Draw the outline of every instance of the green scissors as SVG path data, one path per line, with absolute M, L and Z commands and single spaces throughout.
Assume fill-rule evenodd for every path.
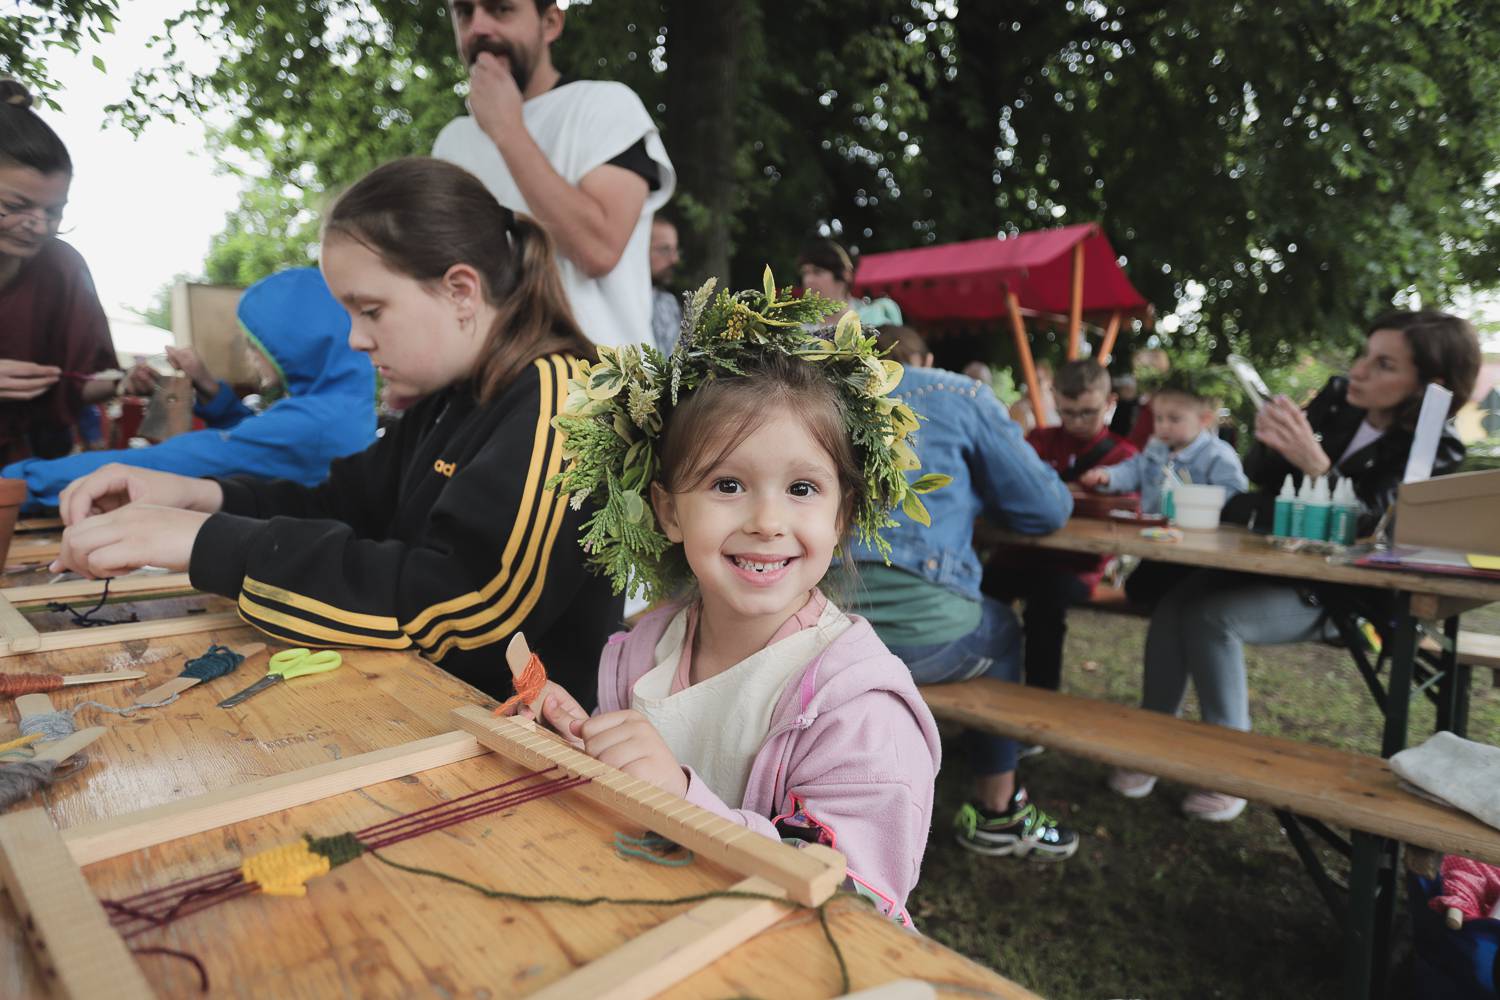
M 240 692 L 218 703 L 218 707 L 228 709 L 236 706 L 279 682 L 302 676 L 332 671 L 342 665 L 342 656 L 333 650 L 312 651 L 306 648 L 296 648 L 278 652 L 270 658 L 268 672 L 266 676 Z

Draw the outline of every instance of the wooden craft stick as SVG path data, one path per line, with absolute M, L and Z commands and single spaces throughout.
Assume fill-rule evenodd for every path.
M 71 675 L 63 675 L 63 687 L 136 679 L 146 676 L 146 672 L 142 670 L 120 670 Z
M 491 749 L 534 770 L 555 766 L 571 774 L 591 778 L 590 782 L 575 789 L 576 793 L 743 876 L 758 875 L 783 888 L 794 901 L 815 907 L 833 893 L 845 878 L 845 860 L 834 851 L 796 850 L 714 814 L 581 753 L 527 721 L 511 717 L 495 717 L 479 706 L 464 706 L 450 712 L 456 724 Z
M 39 650 L 42 644 L 37 629 L 5 598 L 0 595 L 0 642 L 6 650 L 18 653 Z
M 846 994 L 846 1000 L 936 1000 L 938 994 L 933 985 L 924 981 L 911 979 L 902 979 Z
M 14 565 L 25 565 L 49 562 L 57 558 L 61 548 L 61 534 L 56 534 L 36 535 L 23 535 L 14 537 L 8 553 L 7 562 Z
M 620 947 L 529 995 L 529 1000 L 571 1000 L 576 997 L 589 997 L 598 1000 L 641 1000 L 656 996 L 775 923 L 788 912 L 788 907 L 771 900 L 722 898 L 708 900 L 627 942 Z M 785 896 L 785 890 L 762 878 L 752 877 L 736 883 L 731 890 Z
M 14 701 L 20 718 L 25 719 L 38 715 L 49 714 L 56 710 L 48 695 L 39 693 L 20 696 Z
M 109 926 L 108 917 L 43 809 L 29 809 L 0 817 L 0 872 L 40 968 L 40 978 L 53 995 L 82 1000 L 103 997 L 135 999 L 154 996 L 120 936 Z
M 532 655 L 523 632 L 517 631 L 507 645 L 505 656 L 518 692 L 522 675 Z M 534 718 L 541 719 L 540 709 L 545 695 L 539 695 L 532 704 L 527 706 L 531 711 Z
M 83 749 L 106 733 L 105 727 L 91 727 L 77 731 L 61 740 L 36 744 L 37 752 L 33 760 L 51 760 L 59 763 Z
M 23 533 L 41 531 L 54 531 L 61 530 L 64 526 L 61 518 L 25 518 L 18 520 L 15 529 L 16 533 Z
M 465 732 L 449 732 L 389 748 L 373 751 L 321 765 L 213 791 L 125 815 L 101 820 L 64 830 L 62 838 L 76 863 L 84 866 L 138 850 L 364 787 L 482 755 L 489 751 Z
M 103 593 L 106 580 L 77 579 L 51 584 L 36 584 L 0 588 L 0 595 L 16 606 L 44 604 L 51 601 L 65 601 L 78 599 L 99 598 Z M 173 594 L 194 592 L 187 573 L 144 573 L 113 578 L 108 581 L 111 596 L 147 594 Z
M 166 700 L 176 694 L 180 694 L 199 683 L 201 679 L 193 677 L 185 677 L 179 675 L 135 698 L 135 704 L 142 706 L 153 705 Z M 248 644 L 241 648 L 234 650 L 244 656 L 244 661 L 238 666 L 243 667 L 267 650 L 267 645 L 258 642 Z
M 39 637 L 38 651 L 53 651 L 136 640 L 186 635 L 237 627 L 243 624 L 236 612 L 229 611 L 120 624 L 43 633 Z M 8 636 L 0 638 L 0 658 L 16 655 L 24 651 L 14 647 Z

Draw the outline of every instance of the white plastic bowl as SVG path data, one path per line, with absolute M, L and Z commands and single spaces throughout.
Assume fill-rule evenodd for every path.
M 1216 530 L 1220 521 L 1220 514 L 1227 498 L 1227 492 L 1224 486 L 1187 484 L 1173 488 L 1174 522 L 1180 528 L 1191 530 Z

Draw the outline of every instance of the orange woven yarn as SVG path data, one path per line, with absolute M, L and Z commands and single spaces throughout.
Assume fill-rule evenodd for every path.
M 505 713 L 512 707 L 519 703 L 529 706 L 539 698 L 547 681 L 546 671 L 539 657 L 533 652 L 530 656 L 521 674 L 515 681 L 516 694 L 509 698 L 492 713 L 497 716 Z
M 19 673 L 15 674 L 0 674 L 0 698 L 16 698 L 27 694 L 51 692 L 62 688 L 64 679 L 61 675 L 30 673 Z

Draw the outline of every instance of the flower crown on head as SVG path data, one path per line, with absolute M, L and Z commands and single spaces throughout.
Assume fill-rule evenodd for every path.
M 666 415 L 681 397 L 718 377 L 744 375 L 758 357 L 780 355 L 813 364 L 839 392 L 853 447 L 862 460 L 863 480 L 852 506 L 854 535 L 888 558 L 890 548 L 879 529 L 895 524 L 889 513 L 899 506 L 907 516 L 927 526 L 931 519 L 918 496 L 947 484 L 951 477 L 929 473 L 909 483 L 904 473 L 921 465 L 907 440 L 919 421 L 910 407 L 890 397 L 904 373 L 901 364 L 881 357 L 873 334 L 867 333 L 851 311 L 832 329 L 810 330 L 836 305 L 814 293 L 792 298 L 788 289 L 778 290 L 767 266 L 762 291 L 716 292 L 713 278 L 685 297 L 681 338 L 669 359 L 653 346 L 599 347 L 600 362 L 584 365 L 582 378 L 570 379 L 565 409 L 551 422 L 564 436 L 565 469 L 547 481 L 547 488 L 569 492 L 574 510 L 592 497 L 600 506 L 585 524 L 580 541 L 591 563 L 608 576 L 616 593 L 641 591 L 648 601 L 671 596 L 691 578 L 683 552 L 662 533 L 650 501 L 650 487 L 660 471 L 659 448 Z

